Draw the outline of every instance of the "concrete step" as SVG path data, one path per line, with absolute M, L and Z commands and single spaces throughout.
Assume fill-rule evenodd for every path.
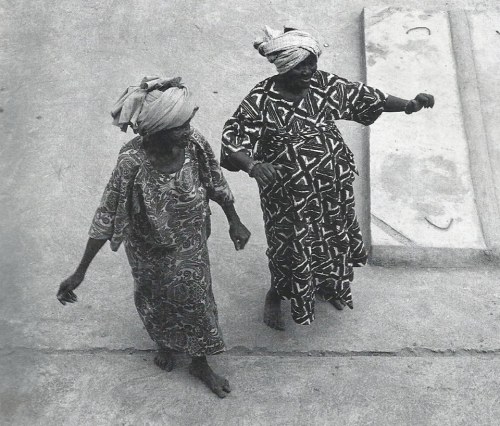
M 429 266 L 460 266 L 492 261 L 500 240 L 500 226 L 491 161 L 496 160 L 487 155 L 488 143 L 483 124 L 479 86 L 472 78 L 476 73 L 471 45 L 483 46 L 479 31 L 470 33 L 465 12 L 423 11 L 389 8 L 365 9 L 364 15 L 367 80 L 369 84 L 396 96 L 411 99 L 421 91 L 435 95 L 436 104 L 433 110 L 425 110 L 409 116 L 403 113 L 386 113 L 371 127 L 370 140 L 371 226 L 372 262 L 376 264 L 425 264 Z M 482 77 L 493 72 L 492 61 L 500 66 L 500 54 L 493 60 L 488 56 L 489 68 L 482 67 Z M 486 16 L 476 14 L 474 19 L 479 21 Z

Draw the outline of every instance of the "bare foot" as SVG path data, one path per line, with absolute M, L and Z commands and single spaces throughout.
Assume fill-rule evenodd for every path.
M 283 317 L 281 310 L 281 299 L 273 290 L 269 290 L 266 296 L 264 310 L 264 323 L 271 328 L 278 330 L 283 330 L 285 329 Z
M 344 309 L 344 305 L 340 300 L 336 299 L 331 299 L 330 298 L 329 303 L 333 306 L 338 310 L 342 310 Z
M 200 362 L 193 360 L 189 367 L 190 374 L 199 379 L 206 384 L 209 389 L 213 392 L 220 398 L 224 398 L 231 392 L 231 388 L 228 380 L 218 375 L 213 371 L 205 360 Z
M 154 363 L 160 368 L 168 372 L 172 371 L 172 370 L 174 366 L 174 359 L 173 352 L 169 350 L 160 349 L 154 359 Z

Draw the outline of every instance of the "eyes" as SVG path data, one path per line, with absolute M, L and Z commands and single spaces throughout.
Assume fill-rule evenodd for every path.
M 190 130 L 190 123 L 188 120 L 188 122 L 178 127 L 170 129 L 172 133 L 182 133 Z
M 294 70 L 295 71 L 299 73 L 303 71 L 308 71 L 310 70 L 315 71 L 317 68 L 317 61 L 316 56 L 312 55 L 310 56 L 295 67 Z

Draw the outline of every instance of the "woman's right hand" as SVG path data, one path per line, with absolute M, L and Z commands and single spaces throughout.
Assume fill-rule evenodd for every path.
M 252 170 L 251 176 L 257 180 L 258 184 L 263 186 L 268 185 L 275 181 L 277 176 L 276 171 L 281 169 L 281 166 L 277 165 L 274 165 L 270 163 L 256 163 Z
M 77 297 L 73 290 L 74 290 L 83 282 L 84 276 L 75 272 L 74 274 L 69 277 L 60 284 L 59 290 L 57 294 L 57 299 L 64 305 L 67 303 L 73 303 L 77 301 Z

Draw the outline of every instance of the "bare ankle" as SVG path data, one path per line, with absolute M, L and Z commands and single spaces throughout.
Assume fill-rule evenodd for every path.
M 198 366 L 204 366 L 208 365 L 208 362 L 206 356 L 198 356 L 196 357 L 192 357 L 192 364 Z

